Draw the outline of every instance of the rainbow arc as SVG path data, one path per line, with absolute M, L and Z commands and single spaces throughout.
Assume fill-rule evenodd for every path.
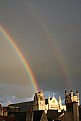
M 26 60 L 18 46 L 16 44 L 14 40 L 2 26 L 0 24 L 0 31 L 1 35 L 5 38 L 5 42 L 6 40 L 10 45 L 11 46 L 12 46 L 15 51 L 20 59 L 22 63 L 23 64 L 25 69 L 27 73 L 27 75 L 29 75 L 31 82 L 32 80 L 33 86 L 33 87 L 36 93 L 39 89 L 39 88 L 33 73 L 27 60 Z

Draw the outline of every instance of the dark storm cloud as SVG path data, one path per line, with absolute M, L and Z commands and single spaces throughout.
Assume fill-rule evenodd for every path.
M 39 87 L 43 89 L 44 90 L 56 89 L 56 90 L 68 88 L 68 86 L 76 90 L 77 88 L 81 91 L 80 87 L 81 83 L 80 84 L 81 76 L 81 0 L 77 1 L 69 0 L 71 1 L 60 0 L 62 1 L 56 0 L 43 0 L 45 1 L 36 0 L 32 1 L 32 0 L 25 1 L 13 0 L 15 1 L 10 0 L 4 1 L 6 0 L 1 0 L 0 3 L 0 23 L 8 32 L 14 39 L 14 40 L 22 52 L 25 57 L 28 61 L 35 76 L 37 80 Z M 18 80 L 18 76 L 16 73 L 16 71 L 11 71 L 11 72 L 13 76 L 9 78 L 7 76 L 6 77 L 3 70 L 15 70 L 13 69 L 15 68 L 21 72 L 22 77 L 21 77 L 24 82 L 25 83 L 24 79 L 26 75 L 24 74 L 25 72 L 23 68 L 21 62 L 18 66 L 18 59 L 14 59 L 15 55 L 13 51 L 9 53 L 9 51 L 13 50 L 8 47 L 6 53 L 8 54 L 5 54 L 5 50 L 4 46 L 6 46 L 4 42 L 3 48 L 2 45 L 1 38 L 0 40 L 0 59 L 1 57 L 0 66 L 0 72 L 3 72 L 0 74 L 1 80 L 4 80 L 5 84 L 7 79 L 9 83 L 16 75 L 17 78 L 15 78 L 15 83 L 18 82 L 20 86 L 21 85 Z M 5 58 L 7 61 L 4 66 L 2 66 L 4 61 Z M 69 86 L 65 78 L 67 75 L 66 79 L 69 79 Z M 6 71 L 6 75 L 10 72 L 8 71 Z M 64 70 L 66 72 L 66 76 L 64 72 Z M 13 84 L 13 80 L 11 83 Z M 4 52 L 4 57 L 3 55 Z M 4 68 L 6 67 L 7 69 Z

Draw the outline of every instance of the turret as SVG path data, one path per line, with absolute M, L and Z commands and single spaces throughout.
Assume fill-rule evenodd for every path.
M 79 106 L 80 104 L 79 97 L 79 93 L 77 89 L 76 93 L 78 104 Z
M 61 98 L 59 95 L 58 104 L 61 106 L 62 105 Z
M 68 96 L 68 93 L 66 89 L 65 92 L 65 97 Z
M 71 100 L 73 103 L 73 93 L 72 89 L 70 93 L 71 95 Z
M 73 91 L 71 89 L 71 97 L 73 97 Z
M 76 95 L 79 100 L 79 93 L 77 89 L 76 94 Z
M 48 97 L 48 105 L 50 102 L 50 94 Z

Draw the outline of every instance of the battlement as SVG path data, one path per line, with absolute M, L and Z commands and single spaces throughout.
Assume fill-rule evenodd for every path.
M 78 90 L 77 89 L 76 94 L 71 90 L 69 94 L 65 89 L 65 104 L 76 102 L 78 103 L 78 107 L 80 105 L 79 94 Z

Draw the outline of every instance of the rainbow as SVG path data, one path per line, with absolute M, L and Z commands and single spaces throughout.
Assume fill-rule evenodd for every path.
M 11 46 L 13 47 L 21 61 L 24 66 L 26 71 L 30 78 L 30 79 L 32 82 L 35 92 L 38 92 L 39 88 L 35 78 L 31 69 L 28 62 L 27 61 L 18 47 L 13 39 L 1 25 L 0 26 L 0 31 L 1 35 L 5 37 L 5 39 L 10 45 Z
M 69 67 L 65 59 L 64 58 L 62 53 L 58 46 L 58 42 L 57 44 L 55 38 L 54 39 L 51 33 L 48 28 L 44 22 L 42 18 L 38 12 L 38 11 L 34 9 L 36 8 L 33 8 L 31 4 L 27 1 L 28 2 L 24 1 L 20 1 L 25 4 L 23 5 L 29 9 L 33 16 L 39 24 L 42 31 L 44 33 L 44 37 L 46 38 L 48 45 L 52 53 L 55 54 L 57 61 L 58 64 L 60 68 L 60 71 L 63 77 L 64 81 L 64 83 L 66 83 L 67 88 L 73 88 L 73 84 L 71 82 L 71 76 L 69 71 Z

